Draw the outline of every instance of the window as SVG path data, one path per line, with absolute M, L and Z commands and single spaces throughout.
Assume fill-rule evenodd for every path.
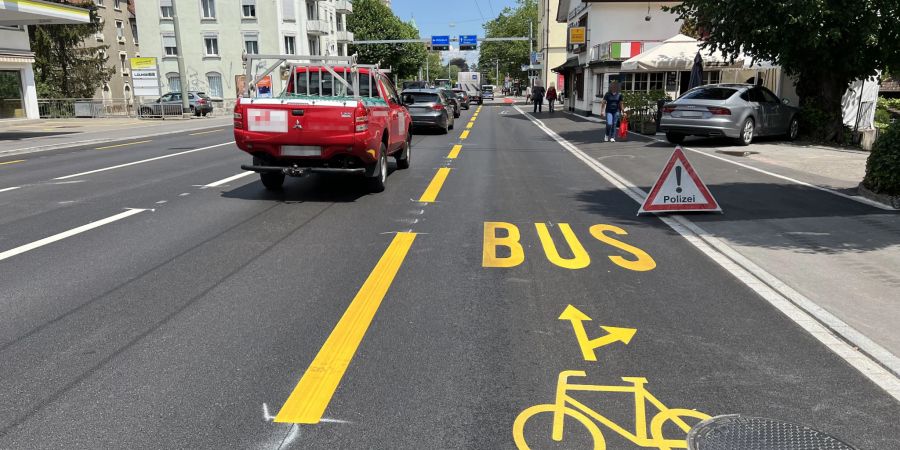
M 174 35 L 162 35 L 162 44 L 164 49 L 163 56 L 177 56 L 177 47 L 176 40 Z
M 338 56 L 346 56 L 346 52 L 345 48 L 346 48 L 344 44 L 339 44 L 338 47 Z
M 341 14 L 337 14 L 336 26 L 336 30 L 339 31 L 346 31 L 345 26 L 345 19 L 343 19 L 345 16 Z
M 777 96 L 767 89 L 763 87 L 764 88 L 760 88 L 762 92 L 764 99 L 767 103 L 780 103 L 780 102 L 777 97 Z
M 170 91 L 175 92 L 181 92 L 181 85 L 180 78 L 178 73 L 168 73 L 166 76 Z
M 119 10 L 121 10 L 121 0 L 114 0 L 114 9 Z
M 289 54 L 291 55 L 296 54 L 295 40 L 295 36 L 284 36 L 284 48 L 285 54 Z
M 222 75 L 216 72 L 211 72 L 206 74 L 209 88 L 209 95 L 214 98 L 222 98 L 223 96 Z
M 125 53 L 120 53 L 119 55 L 121 71 L 123 75 L 127 75 L 127 54 Z
M 681 97 L 685 99 L 708 100 L 725 100 L 729 98 L 738 91 L 730 88 L 704 88 L 696 88 L 688 92 Z
M 282 0 L 282 11 L 283 21 L 290 22 L 295 22 L 296 20 L 295 3 L 294 5 L 295 0 Z
M 318 20 L 318 13 L 317 2 L 311 1 L 307 1 L 307 20 Z
M 105 24 L 104 20 L 100 17 L 98 21 L 99 25 L 97 31 L 95 35 L 96 41 L 101 42 L 103 42 L 104 38 L 103 31 Z
M 649 73 L 649 90 L 663 90 L 665 87 L 665 73 L 661 72 L 654 73 Z
M 123 43 L 125 39 L 125 35 L 124 22 L 120 20 L 116 20 L 115 23 L 116 32 L 117 40 Z
M 256 18 L 256 0 L 242 0 L 242 14 L 243 18 Z
M 717 84 L 720 82 L 720 78 L 721 72 L 717 71 L 713 71 L 709 72 L 704 72 L 703 76 L 705 83 L 703 84 Z
M 219 56 L 218 49 L 218 42 L 217 37 L 204 37 L 205 53 L 206 56 Z
M 174 10 L 172 4 L 172 0 L 160 0 L 160 14 L 161 18 L 167 19 L 171 19 L 174 15 Z
M 104 0 L 95 0 L 95 5 L 103 7 L 104 5 Z
M 245 49 L 244 49 L 247 54 L 258 54 L 259 52 L 258 44 L 257 35 L 245 35 L 244 38 Z
M 132 19 L 130 21 L 130 25 L 132 33 L 133 39 L 134 44 L 137 45 L 139 44 L 138 39 L 138 30 L 136 20 Z
M 201 19 L 215 19 L 216 15 L 215 6 L 215 0 L 201 0 Z
M 580 101 L 584 99 L 584 85 L 585 79 L 583 71 L 582 73 L 576 73 L 575 78 L 575 82 L 576 98 Z
M 309 54 L 312 55 L 318 55 L 320 54 L 319 43 L 318 37 L 309 37 L 308 40 L 309 50 Z

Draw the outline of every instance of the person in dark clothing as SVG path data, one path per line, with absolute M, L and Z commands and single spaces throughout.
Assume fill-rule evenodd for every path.
M 546 96 L 548 103 L 548 109 L 550 113 L 554 112 L 554 104 L 558 97 L 555 87 L 552 83 L 547 91 Z
M 618 81 L 612 81 L 610 85 L 609 89 L 603 97 L 601 105 L 602 113 L 606 118 L 606 130 L 605 141 L 611 141 L 615 143 L 616 127 L 623 108 L 623 95 L 620 93 Z
M 534 113 L 542 112 L 543 102 L 545 94 L 545 90 L 543 86 L 538 82 L 536 82 L 534 87 L 532 88 L 531 97 L 534 103 Z

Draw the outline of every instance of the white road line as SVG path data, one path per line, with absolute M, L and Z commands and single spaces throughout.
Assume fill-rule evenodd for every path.
M 214 145 L 165 155 L 157 157 L 132 162 L 104 168 L 79 173 L 56 178 L 53 180 L 62 180 L 116 169 L 168 158 L 201 151 L 232 144 L 235 142 L 233 141 L 223 143 Z
M 0 192 L 5 192 L 14 190 L 19 189 L 21 188 L 17 186 L 18 187 L 12 187 L 0 189 Z
M 206 185 L 201 186 L 201 188 L 206 188 L 217 187 L 228 183 L 235 180 L 251 175 L 256 173 L 248 171 L 211 183 Z
M 701 251 L 801 327 L 896 399 L 900 401 L 900 359 L 847 324 L 792 288 L 686 218 L 681 216 L 656 216 Z M 643 203 L 646 193 L 635 185 L 588 155 L 539 121 L 516 106 L 517 110 L 563 147 L 639 204 Z
M 128 209 L 128 210 L 110 217 L 93 222 L 87 224 L 37 241 L 0 253 L 0 261 L 7 259 L 12 257 L 61 240 L 90 230 L 131 216 L 149 210 L 147 209 Z

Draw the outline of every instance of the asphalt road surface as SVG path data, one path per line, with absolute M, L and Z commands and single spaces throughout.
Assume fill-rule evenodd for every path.
M 17 156 L 0 173 L 0 448 L 194 448 L 413 449 L 590 448 L 684 448 L 685 430 L 707 416 L 737 413 L 806 424 L 863 449 L 900 449 L 900 402 L 843 357 L 663 220 L 653 216 L 636 216 L 636 201 L 511 105 L 485 105 L 466 129 L 477 109 L 466 110 L 450 135 L 416 134 L 410 170 L 392 170 L 384 193 L 367 194 L 361 180 L 326 175 L 287 180 L 283 192 L 266 192 L 254 173 L 243 176 L 239 166 L 249 159 L 233 145 L 230 128 Z M 564 412 L 562 441 L 553 440 L 553 411 Z M 760 192 L 776 203 L 777 188 Z M 638 147 L 652 144 L 631 142 L 607 145 Z M 652 178 L 660 167 L 639 167 Z M 739 172 L 748 179 L 764 175 Z

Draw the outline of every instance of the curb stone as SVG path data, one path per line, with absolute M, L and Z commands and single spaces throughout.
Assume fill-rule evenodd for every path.
M 864 185 L 861 181 L 857 189 L 859 194 L 863 197 L 873 201 L 878 202 L 896 209 L 900 210 L 900 196 L 893 196 L 885 194 L 880 194 L 873 192 L 864 186 Z

